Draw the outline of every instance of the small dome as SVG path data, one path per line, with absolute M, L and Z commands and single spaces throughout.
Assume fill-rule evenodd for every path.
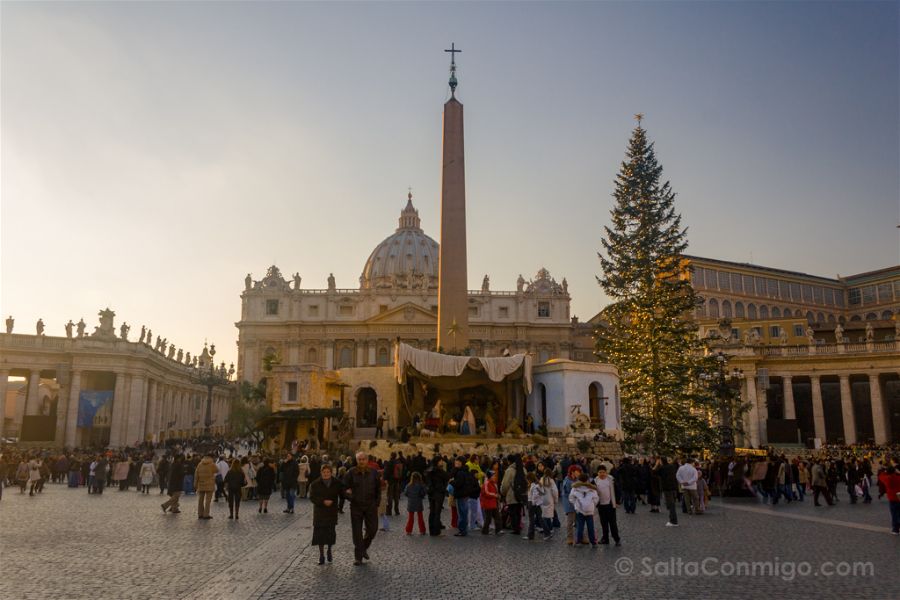
M 396 288 L 421 289 L 426 285 L 430 288 L 437 285 L 439 261 L 439 244 L 422 231 L 417 210 L 413 206 L 411 192 L 407 204 L 401 213 L 397 230 L 374 248 L 365 264 L 360 280 L 361 288 Z

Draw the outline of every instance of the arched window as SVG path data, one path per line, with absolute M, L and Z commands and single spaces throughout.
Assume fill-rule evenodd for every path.
M 802 316 L 802 312 L 800 309 L 796 309 L 794 312 L 794 316 L 795 318 L 799 318 Z
M 858 314 L 854 315 L 850 318 L 851 323 L 852 322 L 857 322 L 862 321 L 862 317 Z
M 348 368 L 353 366 L 352 348 L 346 346 L 340 349 L 339 357 L 338 368 Z
M 377 357 L 377 366 L 388 366 L 390 363 L 389 353 L 387 349 L 383 347 L 378 350 Z
M 882 319 L 885 320 L 890 320 L 893 318 L 893 314 L 891 310 L 884 310 L 882 314 Z
M 750 303 L 747 308 L 748 312 L 748 319 L 752 320 L 756 320 L 758 318 L 757 309 L 755 305 L 756 304 Z
M 827 317 L 828 322 L 832 324 L 836 323 L 834 314 L 828 314 Z
M 718 301 L 714 298 L 713 298 L 708 301 L 708 314 L 710 318 L 719 318 L 719 305 Z
M 722 316 L 725 318 L 733 318 L 732 307 L 730 300 L 724 300 L 721 305 L 722 311 Z
M 745 318 L 745 308 L 742 302 L 739 301 L 735 303 L 735 316 L 738 318 Z
M 318 364 L 318 356 L 316 348 L 309 348 L 307 352 L 307 362 L 313 364 Z
M 810 311 L 809 310 L 806 314 L 806 318 L 809 324 L 810 323 L 811 324 L 815 322 L 815 318 L 814 314 Z
M 877 318 L 878 318 L 876 313 L 868 313 L 865 318 L 867 321 L 870 320 L 877 320 Z
M 769 310 L 767 306 L 764 305 L 760 307 L 759 312 L 759 318 L 762 319 L 768 319 L 769 317 Z
M 824 323 L 825 321 L 825 317 L 824 313 L 819 312 L 817 315 L 817 323 Z
M 781 318 L 781 312 L 780 308 L 776 306 L 772 308 L 772 317 L 775 318 Z

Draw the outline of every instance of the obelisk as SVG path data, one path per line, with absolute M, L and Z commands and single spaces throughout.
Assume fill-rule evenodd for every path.
M 437 346 L 445 352 L 461 352 L 469 346 L 466 236 L 463 106 L 455 97 L 455 90 L 457 86 L 455 56 L 459 51 L 451 44 L 451 61 L 449 85 L 452 97 L 444 104 L 443 123 L 442 186 L 441 197 Z

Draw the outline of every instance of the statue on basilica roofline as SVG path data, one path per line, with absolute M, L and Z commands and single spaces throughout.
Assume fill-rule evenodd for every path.
M 13 331 L 14 325 L 14 319 L 11 314 L 6 320 L 5 322 L 6 326 L 6 333 L 10 335 Z
M 329 291 L 333 291 L 336 289 L 336 285 L 335 278 L 333 274 L 334 273 L 330 273 L 327 279 L 328 289 Z
M 179 348 L 177 352 L 176 362 L 181 363 L 183 362 L 183 350 Z
M 250 273 L 248 273 L 245 278 L 245 291 L 251 289 L 252 287 L 253 282 L 252 277 Z
M 77 336 L 79 339 L 84 337 L 84 333 L 85 331 L 86 325 L 82 317 L 77 324 L 76 326 Z
M 191 355 L 189 351 L 187 351 L 185 357 L 184 364 L 190 366 L 192 362 Z
M 414 272 L 412 270 L 408 270 L 406 276 L 406 285 L 407 289 L 412 290 L 415 288 L 414 276 Z
M 517 292 L 521 293 L 524 289 L 525 284 L 525 280 L 521 273 L 518 277 L 517 280 Z
M 127 341 L 128 337 L 128 334 L 130 330 L 130 326 L 128 326 L 126 322 L 123 322 L 121 326 L 120 327 L 120 338 L 123 340 Z
M 169 346 L 167 356 L 168 359 L 174 360 L 176 348 L 175 348 L 174 344 L 173 344 Z
M 481 292 L 486 293 L 490 291 L 489 288 L 490 282 L 489 277 L 486 273 L 482 281 Z
M 294 290 L 299 290 L 301 286 L 301 279 L 302 279 L 298 272 L 297 272 L 293 274 L 293 275 Z
M 562 290 L 564 295 L 568 295 L 568 285 L 567 280 L 564 276 L 561 283 Z
M 146 326 L 142 325 L 139 338 L 138 343 L 143 343 L 146 333 Z
M 41 318 L 39 318 L 36 324 L 36 332 L 38 336 L 40 336 L 44 335 L 44 331 L 45 327 L 43 322 Z
M 64 328 L 65 326 L 66 337 L 70 339 L 73 337 L 73 330 L 75 325 L 71 319 L 65 324 Z

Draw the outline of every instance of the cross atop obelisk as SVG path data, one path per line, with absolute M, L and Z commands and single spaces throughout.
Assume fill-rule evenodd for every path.
M 440 238 L 439 261 L 437 345 L 445 351 L 463 352 L 469 344 L 466 230 L 466 215 L 463 124 L 463 105 L 453 96 L 444 104 L 442 163 Z M 445 51 L 451 53 L 450 81 L 451 92 L 455 91 L 457 84 L 455 73 L 455 53 L 461 52 L 452 44 L 450 49 Z
M 459 49 L 455 49 L 455 43 L 451 43 L 451 48 L 443 50 L 451 54 L 450 78 L 449 83 L 451 91 L 451 96 L 455 96 L 455 90 L 458 84 L 456 76 L 455 54 L 463 52 Z

